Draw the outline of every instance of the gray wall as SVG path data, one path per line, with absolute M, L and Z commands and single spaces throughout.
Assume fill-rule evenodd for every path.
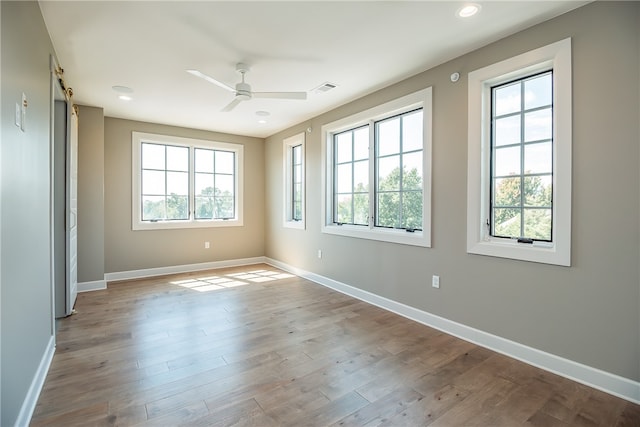
M 107 117 L 104 124 L 105 186 L 105 273 L 116 272 L 262 256 L 264 252 L 264 143 L 262 139 L 111 118 Z M 244 148 L 244 226 L 188 229 L 132 231 L 131 208 L 131 143 L 131 131 L 136 131 L 241 144 Z M 210 241 L 211 249 L 204 249 L 204 241 Z
M 105 266 L 104 247 L 105 242 L 104 227 L 104 116 L 102 108 L 80 106 L 78 118 L 78 220 L 78 283 L 104 280 Z
M 52 288 L 50 273 L 50 161 L 49 154 L 50 86 L 49 56 L 53 49 L 37 2 L 11 2 L 1 1 L 1 102 L 2 106 L 1 129 L 1 247 L 1 335 L 1 425 L 10 426 L 15 422 L 28 390 L 53 335 Z M 26 132 L 21 132 L 14 124 L 15 103 L 20 102 L 23 91 L 28 99 Z
M 265 152 L 266 256 L 475 328 L 633 380 L 640 380 L 640 309 L 639 254 L 639 172 L 640 56 L 639 52 L 640 2 L 609 3 L 600 1 L 531 28 L 456 59 L 268 138 Z M 572 264 L 570 268 L 466 254 L 467 100 L 467 72 L 568 37 L 573 37 L 573 125 Z M 429 86 L 433 86 L 433 125 L 432 248 L 421 248 L 321 234 L 321 154 L 320 128 L 324 124 Z M 313 130 L 306 141 L 307 205 L 307 230 L 282 228 L 282 140 L 306 129 L 311 124 Z M 429 285 L 433 274 L 440 275 L 441 290 Z M 448 78 L 455 71 L 462 75 L 455 85 Z M 323 259 L 316 259 L 317 249 L 323 249 Z

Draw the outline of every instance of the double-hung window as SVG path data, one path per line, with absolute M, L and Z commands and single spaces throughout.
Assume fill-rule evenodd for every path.
M 243 147 L 240 145 L 160 135 L 132 132 L 132 226 L 133 230 L 230 226 L 242 225 L 242 179 Z
M 301 133 L 288 138 L 283 141 L 283 147 L 284 169 L 283 173 L 284 181 L 284 219 L 283 226 L 289 228 L 305 229 L 305 134 Z
M 323 220 L 322 231 L 327 233 L 428 247 L 430 243 L 431 134 L 431 87 L 349 117 L 323 126 L 324 175 Z
M 469 73 L 469 118 L 467 206 L 467 252 L 472 253 L 561 265 L 570 265 L 571 200 L 571 39 L 567 39 Z

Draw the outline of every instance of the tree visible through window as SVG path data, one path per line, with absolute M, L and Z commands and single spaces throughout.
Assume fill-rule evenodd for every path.
M 546 241 L 552 241 L 553 121 L 553 107 L 552 72 L 548 71 L 494 87 L 492 89 L 492 143 L 491 160 L 492 165 L 491 204 L 491 235 L 498 237 L 523 238 Z

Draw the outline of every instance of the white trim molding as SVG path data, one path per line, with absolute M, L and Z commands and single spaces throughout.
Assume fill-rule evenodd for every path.
M 285 263 L 267 257 L 264 262 L 268 264 L 376 306 L 475 344 L 577 382 L 613 395 L 640 405 L 640 382 L 598 369 L 497 336 L 374 294 L 335 280 L 291 266 Z
M 202 263 L 153 268 L 109 273 L 105 273 L 105 282 L 126 280 L 143 278 L 199 271 L 256 264 L 262 263 L 266 263 L 265 257 L 253 257 L 249 258 L 208 262 Z
M 27 393 L 15 423 L 15 426 L 25 426 L 29 425 L 42 389 L 55 352 L 55 337 L 51 336 L 39 365 Z
M 96 280 L 98 281 L 82 282 L 78 283 L 77 286 L 77 290 L 79 293 L 99 290 L 103 290 L 107 288 L 106 280 Z

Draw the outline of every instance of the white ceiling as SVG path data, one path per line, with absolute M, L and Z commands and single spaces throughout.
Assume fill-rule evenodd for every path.
M 107 116 L 259 137 L 265 137 L 305 120 L 535 24 L 583 5 L 587 1 L 503 1 L 481 2 L 480 14 L 463 20 L 455 15 L 465 1 L 287 1 L 283 2 L 209 1 L 186 2 L 148 1 L 40 1 L 40 6 L 67 82 L 73 88 L 75 103 L 103 107 Z M 308 100 L 253 99 L 242 103 L 232 112 L 219 111 L 233 99 L 233 93 L 186 73 L 186 69 L 194 68 L 232 86 L 241 79 L 234 66 L 240 61 L 252 67 L 246 78 L 254 91 L 308 91 Z M 120 101 L 113 85 L 127 86 L 134 90 L 131 101 Z M 337 88 L 325 93 L 313 93 L 313 89 L 325 82 L 336 84 Z M 256 111 L 268 111 L 267 124 L 260 124 Z

